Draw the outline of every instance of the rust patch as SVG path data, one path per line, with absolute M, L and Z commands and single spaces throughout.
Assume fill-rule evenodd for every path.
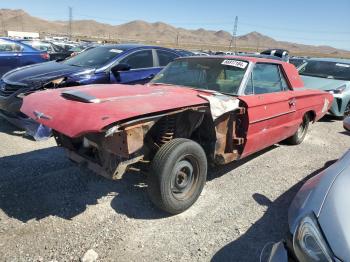
M 220 116 L 215 123 L 216 139 L 217 137 L 215 148 L 214 159 L 217 164 L 225 164 L 233 161 L 239 159 L 239 154 L 236 148 L 237 145 L 242 145 L 244 142 L 244 138 L 237 137 L 236 132 L 236 117 L 237 113 L 231 112 Z
M 125 129 L 115 133 L 114 134 L 103 139 L 103 148 L 112 153 L 118 155 L 122 157 L 128 158 L 132 154 L 138 151 L 143 147 L 144 143 L 144 138 L 146 134 L 153 125 L 155 123 L 152 121 L 149 122 L 126 127 Z

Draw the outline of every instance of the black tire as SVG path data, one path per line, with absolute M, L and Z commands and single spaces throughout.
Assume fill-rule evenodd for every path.
M 310 120 L 308 115 L 306 113 L 303 118 L 303 120 L 295 134 L 287 139 L 285 141 L 291 145 L 297 145 L 301 143 L 304 139 L 306 135 L 309 125 Z
M 165 211 L 172 214 L 177 214 L 182 212 L 189 208 L 197 200 L 201 193 L 206 182 L 207 174 L 207 160 L 206 155 L 202 147 L 197 143 L 188 139 L 178 138 L 172 140 L 161 147 L 156 154 L 152 162 L 151 169 L 148 175 L 148 192 L 151 200 L 156 206 Z

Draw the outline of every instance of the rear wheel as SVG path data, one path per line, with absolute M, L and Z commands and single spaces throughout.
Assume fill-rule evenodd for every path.
M 306 113 L 303 118 L 303 120 L 295 134 L 287 139 L 286 138 L 286 142 L 292 145 L 297 145 L 301 143 L 304 139 L 306 135 L 309 125 L 310 119 L 309 121 L 309 117 Z
M 172 140 L 161 147 L 156 154 L 153 160 L 148 180 L 148 190 L 150 198 L 155 205 L 166 212 L 173 214 L 177 214 L 182 212 L 189 208 L 198 198 L 205 184 L 207 175 L 207 161 L 205 153 L 201 146 L 195 142 L 187 139 L 180 138 Z

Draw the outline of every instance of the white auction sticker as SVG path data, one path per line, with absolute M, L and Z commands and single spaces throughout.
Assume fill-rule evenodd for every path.
M 225 60 L 220 64 L 225 65 L 241 68 L 244 69 L 248 64 L 247 62 L 236 60 Z

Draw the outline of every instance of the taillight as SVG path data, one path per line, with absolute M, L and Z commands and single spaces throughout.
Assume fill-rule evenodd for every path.
M 41 57 L 46 60 L 49 60 L 50 58 L 49 54 L 47 53 L 41 53 Z

